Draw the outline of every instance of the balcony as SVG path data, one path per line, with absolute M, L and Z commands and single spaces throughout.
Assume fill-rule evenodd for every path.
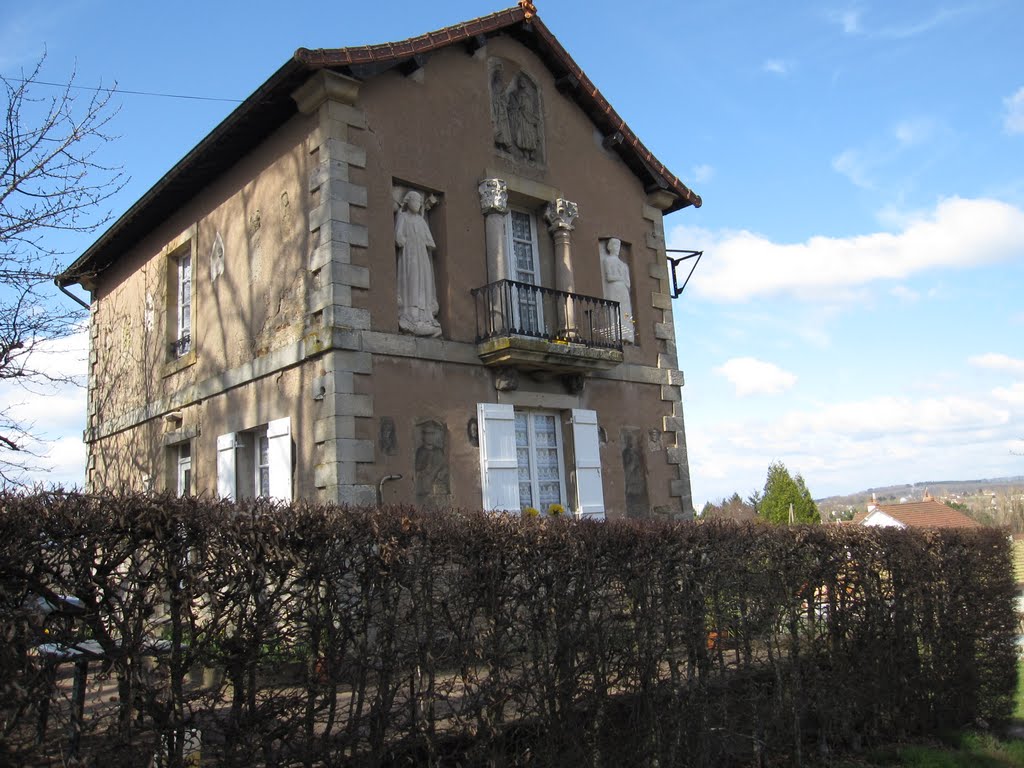
M 623 361 L 621 320 L 618 302 L 561 291 L 510 280 L 501 280 L 473 290 L 476 322 L 476 339 L 479 357 L 487 365 L 576 373 L 613 368 Z

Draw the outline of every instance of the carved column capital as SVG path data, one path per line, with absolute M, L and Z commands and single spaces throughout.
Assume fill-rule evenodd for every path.
M 504 214 L 508 212 L 508 196 L 507 185 L 504 180 L 496 178 L 482 180 L 478 187 L 480 198 L 481 212 L 485 215 L 492 213 Z
M 574 223 L 578 215 L 578 205 L 574 202 L 563 198 L 559 198 L 552 202 L 548 203 L 545 213 L 545 218 L 549 225 L 549 231 L 553 233 L 560 231 L 570 232 L 574 230 Z

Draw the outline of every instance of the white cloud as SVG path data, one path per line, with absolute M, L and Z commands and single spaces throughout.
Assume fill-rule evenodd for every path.
M 868 174 L 869 163 L 866 157 L 861 151 L 854 149 L 847 149 L 832 159 L 832 166 L 834 170 L 845 176 L 854 184 L 865 189 L 870 189 L 874 186 Z
M 893 25 L 882 28 L 877 33 L 879 37 L 894 39 L 904 39 L 920 35 L 952 20 L 971 9 L 965 7 L 961 8 L 941 8 L 930 16 L 918 22 L 911 22 L 900 25 Z
M 941 479 L 966 479 L 963 467 L 974 467 L 979 476 L 1019 475 L 1021 458 L 1012 456 L 1008 448 L 1024 432 L 1024 384 L 1002 392 L 972 396 L 915 397 L 899 395 L 881 396 L 787 411 L 776 417 L 705 421 L 691 417 L 688 426 L 688 440 L 700 450 L 690 450 L 695 493 L 699 498 L 713 498 L 762 486 L 768 463 L 780 459 L 793 471 L 802 472 L 815 496 L 852 492 L 873 486 Z
M 1024 87 L 1020 87 L 1013 95 L 1006 97 L 1003 101 L 1006 112 L 1004 119 L 1004 129 L 1007 134 L 1019 134 L 1024 133 Z
M 724 377 L 734 386 L 736 395 L 740 397 L 757 394 L 778 394 L 792 387 L 798 379 L 795 375 L 778 367 L 774 364 L 751 357 L 741 357 L 728 360 L 721 366 L 715 369 L 715 373 Z
M 695 167 L 693 171 L 693 177 L 694 183 L 698 184 L 710 182 L 714 175 L 715 169 L 710 164 L 700 164 Z
M 1017 359 L 1001 353 L 987 353 L 981 355 L 973 356 L 969 358 L 968 362 L 975 367 L 1008 372 L 1015 374 L 1024 375 L 1024 359 Z
M 1016 382 L 1010 386 L 997 388 L 993 391 L 993 396 L 997 399 L 1003 402 L 1011 405 L 1024 406 L 1024 382 Z
M 883 26 L 870 27 L 864 24 L 862 10 L 856 7 L 830 14 L 830 20 L 840 25 L 846 35 L 862 35 L 875 38 L 892 39 L 905 39 L 918 36 L 952 20 L 973 9 L 966 6 L 958 8 L 940 8 L 930 16 L 918 21 L 911 21 Z M 901 9 L 901 5 L 893 5 L 892 8 Z
M 773 59 L 766 59 L 762 64 L 762 71 L 772 74 L 781 75 L 789 74 L 792 68 L 791 63 L 785 60 L 772 58 Z
M 848 35 L 853 35 L 858 34 L 862 31 L 861 22 L 861 10 L 858 8 L 851 8 L 846 10 L 830 14 L 831 20 L 839 24 L 842 28 L 844 33 Z
M 893 133 L 899 143 L 903 146 L 911 146 L 920 144 L 926 141 L 934 134 L 935 124 L 933 120 L 924 117 L 902 120 L 893 127 Z
M 903 285 L 897 285 L 890 289 L 890 294 L 894 297 L 906 303 L 914 303 L 920 299 L 920 293 Z
M 32 366 L 50 376 L 71 378 L 68 382 L 32 384 L 29 390 L 10 381 L 0 382 L 0 411 L 28 428 L 33 438 L 25 446 L 35 455 L 26 461 L 39 470 L 25 472 L 23 478 L 27 483 L 60 484 L 80 484 L 84 477 L 85 451 L 81 436 L 86 414 L 86 392 L 84 385 L 89 334 L 83 329 L 63 339 L 44 342 L 32 353 Z M 0 453 L 0 460 L 8 458 Z
M 938 268 L 964 268 L 1024 256 L 1024 210 L 996 200 L 951 198 L 941 201 L 930 215 L 915 217 L 899 233 L 880 232 L 843 238 L 815 236 L 802 243 L 774 243 L 766 237 L 746 230 L 713 232 L 680 226 L 672 230 L 668 241 L 705 251 L 705 256 L 689 287 L 710 300 L 733 302 L 745 301 L 753 297 L 786 294 L 808 299 L 834 298 L 836 292 L 863 286 L 877 280 L 903 280 L 922 271 Z

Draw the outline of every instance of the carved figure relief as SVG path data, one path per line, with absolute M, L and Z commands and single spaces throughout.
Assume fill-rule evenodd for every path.
M 621 259 L 621 241 L 617 238 L 609 238 L 601 249 L 602 274 L 604 283 L 604 297 L 609 300 L 619 302 L 623 343 L 631 343 L 635 342 L 635 321 L 631 304 L 631 281 L 629 267 L 627 263 Z
M 211 248 L 210 259 L 210 268 L 211 282 L 215 283 L 218 277 L 224 273 L 225 267 L 225 246 L 220 232 L 218 231 L 215 237 L 214 242 Z
M 643 448 L 643 433 L 639 428 L 624 427 L 621 431 L 622 459 L 623 463 L 626 509 L 627 517 L 634 518 L 647 517 L 650 510 L 646 471 L 646 460 Z
M 433 420 L 424 420 L 415 426 L 415 492 L 417 505 L 436 508 L 450 505 L 450 478 L 447 448 L 447 429 L 444 424 Z
M 498 60 L 492 60 L 490 84 L 495 147 L 517 158 L 538 163 L 543 161 L 543 119 L 539 90 L 535 82 L 524 72 L 518 72 L 505 81 L 504 64 Z
M 408 190 L 403 195 L 396 215 L 395 238 L 397 253 L 397 292 L 400 330 L 417 336 L 436 337 L 441 335 L 441 327 L 436 318 L 438 305 L 434 272 L 433 256 L 436 246 L 424 214 L 426 209 L 424 194 L 416 190 Z
M 378 447 L 382 454 L 389 456 L 393 456 L 397 454 L 398 449 L 397 440 L 397 435 L 394 418 L 386 416 L 380 418 L 380 423 Z

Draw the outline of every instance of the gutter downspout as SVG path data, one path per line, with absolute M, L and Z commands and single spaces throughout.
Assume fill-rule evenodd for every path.
M 54 278 L 54 285 L 63 293 L 76 302 L 85 309 L 87 310 L 91 309 L 90 305 L 66 289 L 66 287 L 59 282 L 59 278 Z

